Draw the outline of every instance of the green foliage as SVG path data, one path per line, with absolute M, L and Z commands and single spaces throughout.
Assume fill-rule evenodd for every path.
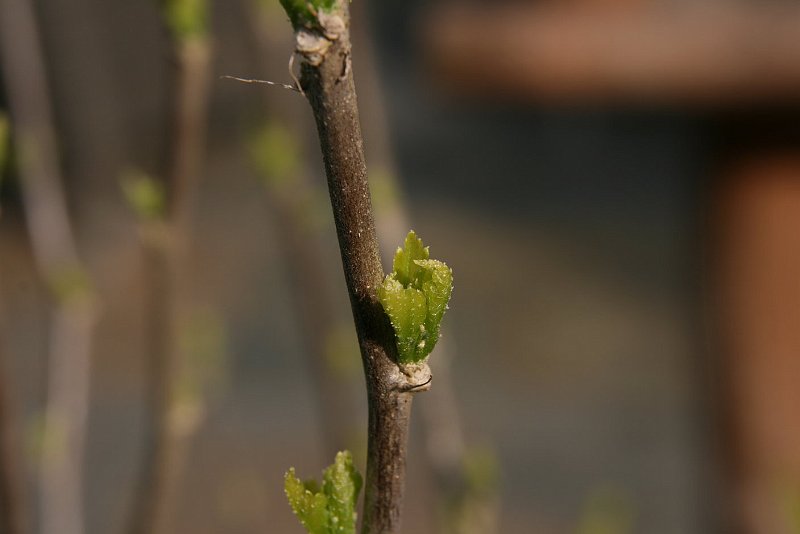
M 318 483 L 313 480 L 304 482 L 298 479 L 293 467 L 285 474 L 285 491 L 290 505 L 302 524 L 310 534 L 356 534 L 356 504 L 363 480 L 353 465 L 352 454 L 348 451 L 338 452 L 334 463 L 323 471 L 323 479 L 321 491 Z
M 626 534 L 634 531 L 635 511 L 627 493 L 616 487 L 610 486 L 597 488 L 590 494 L 576 530 L 577 534 Z
M 440 324 L 452 292 L 452 270 L 443 262 L 429 259 L 429 250 L 412 230 L 406 238 L 404 248 L 398 248 L 394 258 L 393 272 L 387 275 L 378 291 L 380 302 L 390 319 L 395 332 L 400 363 L 417 363 L 425 359 L 431 352 L 438 341 L 440 334 Z
M 166 198 L 163 185 L 141 171 L 128 171 L 123 178 L 121 183 L 123 192 L 129 204 L 140 218 L 144 220 L 155 220 L 162 219 L 165 213 Z
M 472 493 L 482 495 L 494 495 L 497 491 L 499 476 L 499 469 L 497 457 L 494 452 L 490 449 L 482 447 L 476 447 L 468 450 L 464 456 L 463 461 L 463 470 L 467 488 Z
M 330 12 L 336 4 L 336 0 L 279 0 L 290 19 L 295 30 L 302 27 L 314 26 L 316 21 L 315 12 L 322 11 Z
M 281 124 L 274 122 L 270 122 L 255 135 L 250 144 L 251 159 L 269 186 L 276 187 L 281 187 L 290 183 L 300 169 L 301 156 L 297 140 L 290 130 Z
M 189 315 L 181 318 L 177 343 L 184 363 L 176 379 L 176 391 L 177 403 L 183 406 L 201 405 L 204 398 L 222 391 L 227 384 L 228 377 L 227 358 L 227 331 L 222 317 L 210 308 L 199 308 L 192 311 Z
M 65 265 L 49 274 L 47 281 L 48 285 L 54 296 L 59 302 L 63 303 L 89 297 L 91 296 L 92 289 L 88 275 L 80 266 L 74 265 Z
M 166 0 L 164 7 L 164 15 L 167 24 L 175 39 L 183 41 L 189 40 L 195 38 L 204 38 L 208 30 L 208 4 L 207 0 Z

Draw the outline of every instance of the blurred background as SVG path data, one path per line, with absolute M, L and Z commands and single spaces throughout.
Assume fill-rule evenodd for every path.
M 442 343 L 433 354 L 434 389 L 416 397 L 410 447 L 403 532 L 470 534 L 517 533 L 797 533 L 800 525 L 800 6 L 790 1 L 707 0 L 365 1 L 352 2 L 355 77 L 385 268 L 410 227 L 455 271 L 455 289 Z M 290 84 L 291 28 L 277 0 L 71 0 L 0 0 L 0 533 L 302 533 L 283 495 L 283 473 L 292 465 L 302 477 L 315 477 L 341 447 L 353 450 L 364 472 L 366 397 L 311 112 L 301 94 L 281 88 L 222 79 L 225 74 Z

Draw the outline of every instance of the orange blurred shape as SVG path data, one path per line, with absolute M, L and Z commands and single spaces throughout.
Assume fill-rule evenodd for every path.
M 718 300 L 730 392 L 731 438 L 736 447 L 734 473 L 738 502 L 739 523 L 745 525 L 745 531 L 761 534 L 797 533 L 796 515 L 800 507 L 800 463 L 800 152 L 748 156 L 731 168 L 719 199 L 720 247 L 718 280 L 721 289 Z

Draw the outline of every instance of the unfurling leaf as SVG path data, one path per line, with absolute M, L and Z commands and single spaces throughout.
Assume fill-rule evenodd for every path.
M 431 352 L 440 338 L 440 324 L 452 292 L 452 271 L 445 263 L 435 260 L 429 259 L 429 250 L 412 230 L 410 231 L 402 248 L 398 248 L 393 261 L 393 272 L 387 275 L 378 291 L 378 297 L 394 328 L 398 350 L 399 363 L 407 364 L 422 362 Z
M 298 479 L 293 468 L 285 474 L 285 491 L 290 505 L 302 524 L 310 534 L 356 534 L 356 504 L 362 484 L 361 476 L 353 465 L 352 454 L 348 451 L 338 452 L 334 463 L 323 471 L 322 491 L 314 480 L 303 482 Z
M 335 0 L 279 0 L 290 19 L 295 30 L 305 26 L 312 26 L 316 23 L 316 18 L 315 12 L 322 11 L 331 11 L 335 5 Z

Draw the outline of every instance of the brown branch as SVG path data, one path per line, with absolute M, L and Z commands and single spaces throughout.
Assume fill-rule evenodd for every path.
M 40 482 L 41 531 L 46 534 L 82 534 L 84 530 L 83 503 L 83 479 L 84 445 L 89 404 L 90 357 L 95 314 L 93 296 L 77 254 L 75 241 L 68 215 L 59 166 L 56 136 L 38 27 L 33 7 L 29 0 L 2 0 L 0 4 L 0 26 L 2 62 L 19 154 L 21 183 L 26 216 L 36 264 L 41 278 L 54 294 L 48 360 L 48 376 L 44 417 L 44 453 L 41 460 Z
M 321 146 L 344 271 L 365 371 L 369 411 L 367 468 L 362 533 L 367 534 L 396 533 L 399 529 L 405 472 L 406 447 L 413 394 L 408 391 L 411 384 L 397 366 L 394 334 L 376 295 L 383 276 L 370 196 L 351 64 L 348 1 L 339 0 L 331 14 L 318 17 L 322 30 L 310 32 L 301 28 L 297 33 L 297 50 L 302 58 L 302 85 L 314 112 Z

